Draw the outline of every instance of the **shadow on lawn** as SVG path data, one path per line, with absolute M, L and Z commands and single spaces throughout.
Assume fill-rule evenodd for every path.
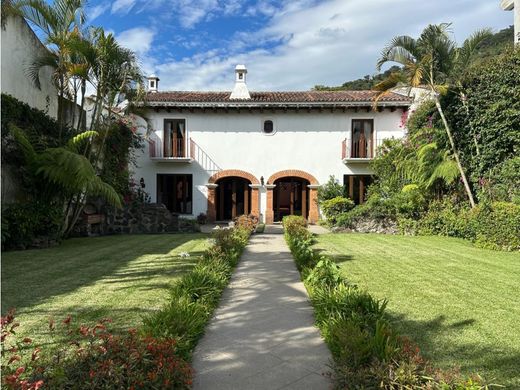
M 64 241 L 61 246 L 42 250 L 30 250 L 4 253 L 2 257 L 2 314 L 12 307 L 18 310 L 36 305 L 54 296 L 66 294 L 101 280 L 105 283 L 118 283 L 125 287 L 136 289 L 143 288 L 164 288 L 164 284 L 151 285 L 145 281 L 170 273 L 174 276 L 192 267 L 197 258 L 196 255 L 181 259 L 178 255 L 168 254 L 174 249 L 194 239 L 204 238 L 202 234 L 175 234 L 173 235 L 160 235 L 110 236 L 91 238 L 72 239 Z M 143 256 L 153 256 L 152 258 L 137 260 Z M 130 262 L 138 261 L 130 266 Z M 194 254 L 199 255 L 201 251 Z
M 334 262 L 339 263 L 341 263 L 354 260 L 354 256 L 347 254 L 342 254 L 344 253 L 338 254 L 333 254 L 322 248 L 313 248 L 313 252 L 318 255 L 325 255 L 331 258 Z
M 488 341 L 484 344 L 477 342 L 462 342 L 453 336 L 463 331 L 467 327 L 475 326 L 477 322 L 474 318 L 456 322 L 450 322 L 445 316 L 441 315 L 429 321 L 422 321 L 412 320 L 403 314 L 389 313 L 390 321 L 395 324 L 401 334 L 408 337 L 417 344 L 426 358 L 431 359 L 433 364 L 437 366 L 443 361 L 436 361 L 434 357 L 452 362 L 464 372 L 470 374 L 477 373 L 482 376 L 489 382 L 504 385 L 508 388 L 517 388 L 520 384 L 520 374 L 518 370 L 520 366 L 520 351 L 512 349 L 509 345 L 495 345 Z

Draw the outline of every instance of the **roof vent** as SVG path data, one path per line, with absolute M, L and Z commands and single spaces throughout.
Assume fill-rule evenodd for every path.
M 235 69 L 235 85 L 229 99 L 251 99 L 246 83 L 246 79 L 247 69 L 244 65 L 237 65 Z
M 148 91 L 151 92 L 157 92 L 158 90 L 158 84 L 160 80 L 156 75 L 153 74 L 148 77 L 147 76 L 148 84 Z

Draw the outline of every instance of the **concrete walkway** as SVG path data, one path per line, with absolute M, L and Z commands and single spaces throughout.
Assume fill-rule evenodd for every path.
M 314 324 L 313 311 L 291 255 L 278 228 L 272 228 L 272 234 L 253 235 L 246 248 L 229 286 L 224 292 L 220 305 L 195 351 L 193 362 L 195 372 L 194 389 L 318 389 L 326 389 L 331 386 L 327 375 L 331 355 Z

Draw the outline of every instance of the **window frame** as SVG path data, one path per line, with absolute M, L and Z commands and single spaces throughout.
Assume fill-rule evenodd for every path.
M 168 194 L 173 197 L 172 205 L 172 209 L 168 208 L 168 204 L 165 205 L 170 212 L 182 215 L 193 215 L 193 197 L 194 193 L 193 174 L 189 173 L 157 173 L 156 176 L 157 186 L 156 197 L 157 203 L 161 203 L 164 204 L 163 199 L 164 188 L 162 188 L 165 177 L 171 178 L 174 190 Z M 183 190 L 181 205 L 178 204 L 178 198 L 176 193 L 176 189 L 180 178 L 182 182 L 187 182 L 187 186 Z M 181 206 L 183 202 L 185 206 Z M 180 208 L 180 212 L 176 210 Z
M 262 118 L 261 123 L 261 130 L 262 134 L 267 135 L 265 136 L 270 136 L 274 135 L 277 131 L 275 126 L 275 122 L 273 118 Z M 270 132 L 265 132 L 265 123 L 268 122 L 269 120 L 272 124 L 272 131 Z

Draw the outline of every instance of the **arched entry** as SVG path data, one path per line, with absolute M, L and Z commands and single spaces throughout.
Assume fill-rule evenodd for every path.
M 309 181 L 305 179 L 291 176 L 280 178 L 274 181 L 273 198 L 273 206 L 274 222 L 281 222 L 284 216 L 291 215 L 300 215 L 307 219 L 308 218 L 309 202 Z
M 213 175 L 208 181 L 208 202 L 207 217 L 210 222 L 214 222 L 218 220 L 228 220 L 233 218 L 242 214 L 248 214 L 259 215 L 259 189 L 261 186 L 259 180 L 253 175 L 247 172 L 239 170 L 222 170 Z
M 311 223 L 316 223 L 318 220 L 317 189 L 319 185 L 315 177 L 306 172 L 298 170 L 284 170 L 274 174 L 268 179 L 266 187 L 267 191 L 266 223 L 272 223 L 276 221 L 280 221 L 286 215 L 302 215 Z
M 216 220 L 221 221 L 232 220 L 237 216 L 250 213 L 251 207 L 251 193 L 250 180 L 244 178 L 232 176 L 220 179 L 216 183 L 218 186 L 216 192 Z

